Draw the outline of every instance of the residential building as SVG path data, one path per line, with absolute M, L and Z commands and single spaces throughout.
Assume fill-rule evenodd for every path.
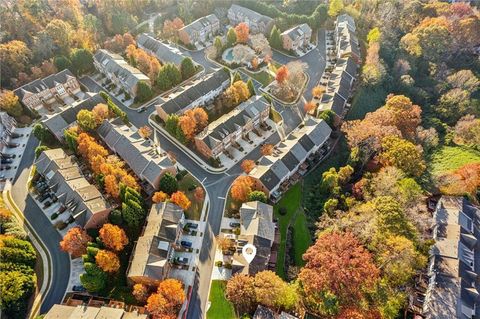
M 230 72 L 222 68 L 214 72 L 192 82 L 193 83 L 185 87 L 179 88 L 176 93 L 171 94 L 169 99 L 162 104 L 156 105 L 157 113 L 162 120 L 165 121 L 169 115 L 174 114 L 180 115 L 189 109 L 210 103 L 230 85 Z
M 80 110 L 87 110 L 91 111 L 96 105 L 101 103 L 105 103 L 105 101 L 100 94 L 96 93 L 92 95 L 88 95 L 91 93 L 86 93 L 87 97 L 83 100 L 70 105 L 68 105 L 60 109 L 60 112 L 55 113 L 52 115 L 45 115 L 44 120 L 43 118 L 42 123 L 61 143 L 64 139 L 64 131 L 77 123 L 77 115 Z
M 479 284 L 477 280 L 480 266 L 478 259 L 478 241 L 480 221 L 480 209 L 470 203 L 467 199 L 460 197 L 442 196 L 438 203 L 433 217 L 434 221 L 433 236 L 435 243 L 430 251 L 430 261 L 428 269 L 429 282 L 424 297 L 423 309 L 421 315 L 427 319 L 447 319 L 457 318 L 461 319 L 476 318 L 480 315 Z
M 164 202 L 153 205 L 147 218 L 147 223 L 145 228 L 135 245 L 127 272 L 127 278 L 131 284 L 139 283 L 151 286 L 156 286 L 163 280 L 167 278 L 173 264 L 175 255 L 175 250 L 181 249 L 180 240 L 185 222 L 185 218 L 183 210 L 175 204 Z
M 254 34 L 258 33 L 262 33 L 269 37 L 272 28 L 274 24 L 274 20 L 267 16 L 258 13 L 250 9 L 234 4 L 228 10 L 227 16 L 232 26 L 235 26 L 242 22 L 246 23 L 249 27 L 250 33 Z
M 204 17 L 202 17 L 196 20 L 180 29 L 179 28 L 178 34 L 180 41 L 187 45 L 191 44 L 199 48 L 205 46 L 205 43 L 213 39 L 214 36 L 219 32 L 220 28 L 220 22 L 215 14 L 211 14 Z
M 68 156 L 61 148 L 44 150 L 35 162 L 36 172 L 42 176 L 52 191 L 56 194 L 57 200 L 61 205 L 63 214 L 68 211 L 73 219 L 80 225 L 85 228 L 97 228 L 102 225 L 107 221 L 110 210 L 109 206 L 97 188 L 93 185 L 89 183 L 83 175 L 79 166 L 74 156 Z
M 326 87 L 326 89 L 320 101 L 317 111 L 317 115 L 323 111 L 330 110 L 334 112 L 338 117 L 343 118 L 347 110 L 345 108 L 352 94 L 354 84 L 356 80 L 359 66 L 351 56 L 347 58 L 338 60 L 335 68 L 330 75 Z
M 100 48 L 94 56 L 94 64 L 97 70 L 104 75 L 116 85 L 126 91 L 130 96 L 135 97 L 137 92 L 137 86 L 139 82 L 144 82 L 151 86 L 149 78 L 138 69 L 130 65 L 119 55 Z
M 253 319 L 298 319 L 298 318 L 294 316 L 282 311 L 280 314 L 275 313 L 274 311 L 268 308 L 261 305 L 258 305 L 256 310 L 253 316 Z
M 291 185 L 296 183 L 307 170 L 309 166 L 308 161 L 317 158 L 322 158 L 328 149 L 328 141 L 332 130 L 325 121 L 310 117 L 305 122 L 304 126 L 295 130 L 288 135 L 286 139 L 275 146 L 274 151 L 272 155 L 264 156 L 260 158 L 257 165 L 249 174 L 255 181 L 254 188 L 264 191 L 268 195 L 274 200 L 278 199 L 282 192 L 286 191 Z
M 292 51 L 296 51 L 307 48 L 309 47 L 312 34 L 312 30 L 307 23 L 303 23 L 303 24 L 296 26 L 285 31 L 281 33 L 282 42 L 284 50 Z
M 334 34 L 336 45 L 337 58 L 343 58 L 352 57 L 357 64 L 361 64 L 361 56 L 359 44 L 358 39 L 356 35 L 356 26 L 353 18 L 347 14 L 342 14 L 337 17 L 335 24 L 335 29 Z
M 185 57 L 178 48 L 174 47 L 167 42 L 161 41 L 146 33 L 141 33 L 143 34 L 138 35 L 136 40 L 138 47 L 153 55 L 157 57 L 157 59 L 163 63 L 173 63 L 176 65 L 180 65 L 181 62 Z
M 5 112 L 0 112 L 0 152 L 3 151 L 4 147 L 9 143 L 12 136 L 16 127 L 16 120 Z
M 236 146 L 239 139 L 250 140 L 249 134 L 267 127 L 266 121 L 269 117 L 270 105 L 263 96 L 256 95 L 241 104 L 234 110 L 222 116 L 218 119 L 210 124 L 199 134 L 195 138 L 195 145 L 198 151 L 207 158 L 216 157 L 227 150 L 231 147 Z
M 275 269 L 276 260 L 279 241 L 279 233 L 276 229 L 276 225 L 273 221 L 273 206 L 257 201 L 243 203 L 240 209 L 240 234 L 237 240 L 243 246 L 248 243 L 256 246 L 256 253 L 254 258 L 250 263 L 245 260 L 240 247 L 233 256 L 232 269 L 232 273 L 240 273 L 254 275 L 261 271 L 269 269 Z
M 51 105 L 57 103 L 62 105 L 67 103 L 63 100 L 67 97 L 81 92 L 80 85 L 76 77 L 67 69 L 64 70 L 46 77 L 42 79 L 38 79 L 28 83 L 12 91 L 18 96 L 20 102 L 27 107 L 32 110 L 40 111 L 43 108 L 50 108 Z
M 73 294 L 62 304 L 56 304 L 42 317 L 45 319 L 123 319 L 145 319 L 149 318 L 146 309 L 142 307 L 136 306 L 125 305 L 125 303 L 120 301 L 115 301 L 108 298 L 97 297 L 81 294 Z
M 167 171 L 175 175 L 176 171 L 174 165 L 169 157 L 164 151 L 160 149 L 158 142 L 156 143 L 148 138 L 141 137 L 136 128 L 132 126 L 125 125 L 119 118 L 112 120 L 105 120 L 97 130 L 98 134 L 111 150 L 124 160 L 136 175 L 143 183 L 144 189 L 149 193 L 159 189 L 160 179 Z

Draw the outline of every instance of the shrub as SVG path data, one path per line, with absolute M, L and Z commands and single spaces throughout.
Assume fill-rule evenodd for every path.
M 223 263 L 222 261 L 216 261 L 215 264 L 216 267 L 222 267 Z
M 287 214 L 287 210 L 286 207 L 280 207 L 278 212 L 279 212 L 280 215 L 284 216 Z
M 54 220 L 59 216 L 58 213 L 53 213 L 50 217 L 51 220 Z

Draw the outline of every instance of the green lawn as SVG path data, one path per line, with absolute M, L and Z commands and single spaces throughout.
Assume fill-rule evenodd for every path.
M 226 282 L 219 280 L 213 280 L 211 284 L 211 288 L 209 298 L 209 300 L 211 303 L 210 307 L 207 313 L 207 319 L 226 319 L 237 318 L 233 306 L 225 297 L 225 290 Z
M 201 186 L 200 182 L 195 179 L 191 174 L 187 174 L 178 182 L 179 190 L 183 191 L 192 203 L 189 209 L 185 211 L 186 219 L 200 220 L 202 208 L 203 207 L 204 199 L 200 202 L 196 200 L 194 194 L 196 186 Z
M 443 146 L 435 150 L 430 156 L 428 161 L 429 165 L 428 169 L 432 176 L 439 176 L 456 169 L 466 164 L 476 162 L 480 162 L 480 152 L 467 147 L 461 146 Z
M 276 218 L 278 218 L 278 225 L 281 235 L 281 239 L 279 247 L 277 260 L 276 271 L 279 276 L 283 278 L 286 276 L 285 267 L 286 240 L 288 227 L 291 220 L 294 215 L 300 204 L 302 193 L 302 188 L 300 183 L 298 183 L 289 189 L 284 195 L 281 199 L 274 207 L 274 213 Z M 287 209 L 287 213 L 285 215 L 281 215 L 279 212 L 280 207 L 284 207 Z
M 353 99 L 352 106 L 345 119 L 348 120 L 363 119 L 368 112 L 372 112 L 379 108 L 380 106 L 384 105 L 386 97 L 388 93 L 383 87 L 377 87 L 373 88 L 369 87 L 364 87 L 360 86 L 357 91 Z
M 260 71 L 262 72 L 255 73 L 248 71 L 244 68 L 242 71 L 254 79 L 259 82 L 265 87 L 273 81 L 273 76 L 269 74 L 269 73 L 265 71 Z
M 305 262 L 303 261 L 302 256 L 308 248 L 312 243 L 312 239 L 311 239 L 309 230 L 307 226 L 307 219 L 303 210 L 297 212 L 294 223 L 294 231 L 293 240 L 294 254 L 295 266 L 304 266 Z

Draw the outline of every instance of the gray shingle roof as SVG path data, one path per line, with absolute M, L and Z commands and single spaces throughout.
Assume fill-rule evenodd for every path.
M 266 16 L 259 13 L 250 9 L 234 4 L 233 3 L 229 10 L 236 13 L 236 14 L 240 14 L 249 18 L 249 20 L 257 22 L 264 22 L 266 25 L 274 20 L 270 17 Z
M 275 232 L 275 225 L 273 221 L 273 207 L 267 204 L 257 201 L 249 202 L 243 203 L 240 209 L 240 214 L 241 234 L 248 235 L 252 235 L 260 237 L 266 239 L 271 242 L 270 247 L 274 240 Z
M 192 31 L 196 31 L 198 32 L 202 30 L 206 27 L 214 24 L 219 23 L 219 20 L 215 14 L 211 14 L 206 16 L 205 16 L 198 19 L 180 29 L 181 30 L 188 32 L 186 33 L 191 33 Z
M 44 90 L 54 88 L 56 85 L 56 83 L 61 83 L 63 84 L 67 82 L 69 78 L 75 78 L 75 77 L 68 68 L 55 74 L 50 75 L 42 79 L 37 79 L 22 86 L 18 88 L 13 91 L 19 98 L 21 101 L 26 92 L 34 93 L 35 94 L 44 91 Z
M 148 51 L 153 54 L 163 63 L 168 63 L 170 62 L 179 65 L 185 56 L 176 48 L 172 46 L 167 43 L 161 41 L 146 33 L 143 33 L 137 36 L 137 45 L 141 48 Z
M 308 24 L 304 23 L 299 25 L 298 25 L 287 30 L 281 33 L 282 36 L 287 35 L 285 36 L 289 36 L 292 40 L 294 40 L 299 37 L 303 36 L 303 35 L 308 33 L 311 34 L 312 30 L 309 26 Z

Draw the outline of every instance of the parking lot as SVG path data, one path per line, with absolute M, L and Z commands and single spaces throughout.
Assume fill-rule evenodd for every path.
M 25 150 L 26 145 L 30 136 L 32 130 L 29 126 L 28 128 L 15 128 L 15 129 L 11 136 L 7 141 L 6 145 L 1 153 L 0 176 L 0 190 L 3 190 L 4 185 L 7 180 L 12 182 L 14 180 L 23 155 Z

